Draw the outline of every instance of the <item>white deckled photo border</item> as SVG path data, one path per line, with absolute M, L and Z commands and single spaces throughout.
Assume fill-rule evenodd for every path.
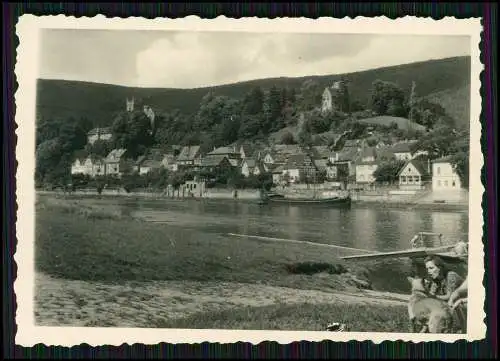
M 472 341 L 484 339 L 486 335 L 485 310 L 483 223 L 482 197 L 485 190 L 480 178 L 484 160 L 480 144 L 481 130 L 480 116 L 481 112 L 480 75 L 484 67 L 480 60 L 480 40 L 482 28 L 480 18 L 460 19 L 449 17 L 438 20 L 428 18 L 406 17 L 393 20 L 386 17 L 363 17 L 338 19 L 330 18 L 309 19 L 305 18 L 279 18 L 275 19 L 255 18 L 232 19 L 221 16 L 214 19 L 203 19 L 193 16 L 178 19 L 108 18 L 102 15 L 77 18 L 63 15 L 51 16 L 22 15 L 16 27 L 16 33 L 19 39 L 15 69 L 18 88 L 15 95 L 16 109 L 17 136 L 16 157 L 18 164 L 16 176 L 17 221 L 16 225 L 17 247 L 14 259 L 17 265 L 17 276 L 14 282 L 17 306 L 16 317 L 17 329 L 16 344 L 29 347 L 39 343 L 50 345 L 71 346 L 85 343 L 92 346 L 129 344 L 186 343 L 217 342 L 222 343 L 275 341 L 282 344 L 298 341 L 321 341 L 325 340 L 342 341 L 371 341 L 375 343 L 400 340 L 416 342 L 435 341 L 452 342 L 462 339 Z M 247 330 L 116 328 L 49 327 L 36 326 L 34 320 L 34 296 L 35 186 L 34 182 L 35 158 L 35 130 L 36 80 L 38 75 L 39 41 L 40 29 L 64 29 L 163 30 L 249 32 L 271 33 L 276 32 L 404 34 L 427 35 L 468 35 L 471 40 L 470 174 L 469 207 L 469 264 L 468 329 L 466 335 L 441 335 L 404 333 L 348 332 L 322 332 Z

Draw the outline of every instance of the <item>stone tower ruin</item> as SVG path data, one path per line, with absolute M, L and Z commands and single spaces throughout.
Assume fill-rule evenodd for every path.
M 129 100 L 127 97 L 126 102 L 126 110 L 127 112 L 131 112 L 134 111 L 134 105 L 135 101 L 133 97 L 131 97 L 133 98 Z

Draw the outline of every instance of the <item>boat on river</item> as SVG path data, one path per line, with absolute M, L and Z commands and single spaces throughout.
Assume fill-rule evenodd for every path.
M 281 194 L 271 193 L 266 193 L 261 199 L 261 204 L 267 204 L 272 203 L 279 204 L 302 205 L 320 205 L 340 207 L 351 207 L 351 198 L 349 195 L 345 196 L 330 197 L 324 198 L 311 198 L 291 197 L 287 197 Z
M 354 260 L 358 261 L 363 260 L 373 260 L 401 258 L 409 258 L 416 259 L 434 255 L 450 262 L 467 262 L 468 252 L 468 243 L 461 240 L 455 242 L 447 245 L 443 245 L 442 234 L 431 232 L 418 232 L 410 241 L 410 248 L 408 249 L 388 252 L 373 252 L 340 257 L 345 260 Z M 437 237 L 439 241 L 439 245 L 426 245 L 423 238 L 427 236 Z

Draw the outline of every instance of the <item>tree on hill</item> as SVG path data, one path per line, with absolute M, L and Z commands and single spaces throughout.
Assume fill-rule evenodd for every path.
M 289 145 L 296 144 L 295 138 L 294 137 L 292 133 L 288 131 L 287 131 L 282 135 L 281 139 L 281 143 L 284 144 Z
M 105 157 L 110 153 L 113 148 L 113 146 L 112 142 L 105 140 L 99 139 L 94 142 L 94 143 L 85 145 L 85 149 L 87 153 L 98 157 Z
M 453 152 L 453 146 L 457 139 L 457 134 L 453 130 L 446 126 L 441 126 L 432 130 L 428 133 L 420 137 L 416 143 L 411 146 L 412 153 L 418 150 L 422 151 L 426 151 L 430 159 L 434 159 L 446 156 Z
M 150 132 L 151 128 L 151 123 L 149 118 L 141 111 L 135 111 L 133 112 L 122 112 L 117 115 L 113 122 L 112 126 L 113 140 L 115 147 L 125 148 L 133 158 L 143 153 L 147 147 L 150 147 L 153 143 L 153 139 Z
M 320 86 L 318 82 L 314 80 L 309 79 L 304 81 L 301 86 L 300 91 L 297 97 L 297 108 L 304 111 L 308 111 L 313 109 L 321 105 L 322 88 Z
M 241 118 L 240 124 L 240 128 L 238 132 L 238 137 L 241 139 L 250 139 L 256 136 L 260 132 L 261 128 L 261 116 L 255 115 L 249 115 L 243 114 Z
M 224 118 L 221 123 L 216 126 L 214 131 L 215 145 L 218 146 L 222 146 L 231 143 L 235 142 L 238 138 L 239 131 L 240 127 L 240 116 L 229 115 Z
M 385 161 L 379 165 L 375 171 L 374 171 L 373 175 L 377 182 L 383 183 L 387 182 L 392 184 L 398 180 L 398 174 L 401 169 L 405 164 L 405 161 L 401 160 L 392 160 L 388 161 Z
M 371 107 L 377 114 L 381 115 L 404 116 L 405 104 L 405 95 L 402 89 L 397 84 L 390 82 L 379 80 L 375 80 L 372 85 Z
M 264 134 L 268 134 L 269 132 L 276 131 L 284 127 L 284 122 L 282 116 L 281 118 L 282 112 L 283 103 L 282 92 L 276 86 L 272 86 L 266 95 L 264 105 L 264 123 L 262 129 Z
M 181 113 L 178 109 L 168 112 L 160 113 L 155 120 L 156 126 L 156 131 L 154 135 L 154 143 L 161 146 L 172 144 L 180 144 L 184 142 L 186 137 L 191 138 L 198 130 L 194 124 L 194 116 Z
M 451 162 L 454 169 L 457 173 L 460 179 L 463 188 L 469 188 L 469 165 L 470 143 L 470 136 L 468 130 L 465 130 L 457 134 L 457 136 L 451 148 L 451 150 L 453 153 L 451 157 Z
M 62 149 L 59 139 L 53 138 L 43 142 L 39 144 L 36 150 L 36 178 L 42 182 L 50 170 L 56 169 L 61 157 Z
M 257 86 L 251 89 L 245 96 L 243 100 L 243 110 L 244 114 L 254 115 L 258 115 L 262 114 L 264 107 L 264 93 L 261 88 Z
M 311 127 L 310 122 L 306 120 L 302 124 L 299 130 L 298 135 L 298 143 L 302 148 L 307 149 L 308 149 L 313 146 L 312 131 Z

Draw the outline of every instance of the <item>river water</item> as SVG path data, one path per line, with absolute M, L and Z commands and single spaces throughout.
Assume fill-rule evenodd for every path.
M 468 232 L 468 213 L 430 210 L 404 209 L 391 209 L 375 205 L 365 206 L 353 205 L 351 209 L 338 209 L 321 206 L 303 205 L 260 205 L 252 203 L 212 200 L 127 200 L 122 203 L 124 210 L 147 221 L 167 223 L 200 231 L 209 234 L 225 234 L 229 233 L 307 241 L 375 251 L 393 251 L 409 248 L 409 240 L 418 232 L 423 231 L 443 234 L 444 243 L 455 242 L 459 239 L 466 240 Z

